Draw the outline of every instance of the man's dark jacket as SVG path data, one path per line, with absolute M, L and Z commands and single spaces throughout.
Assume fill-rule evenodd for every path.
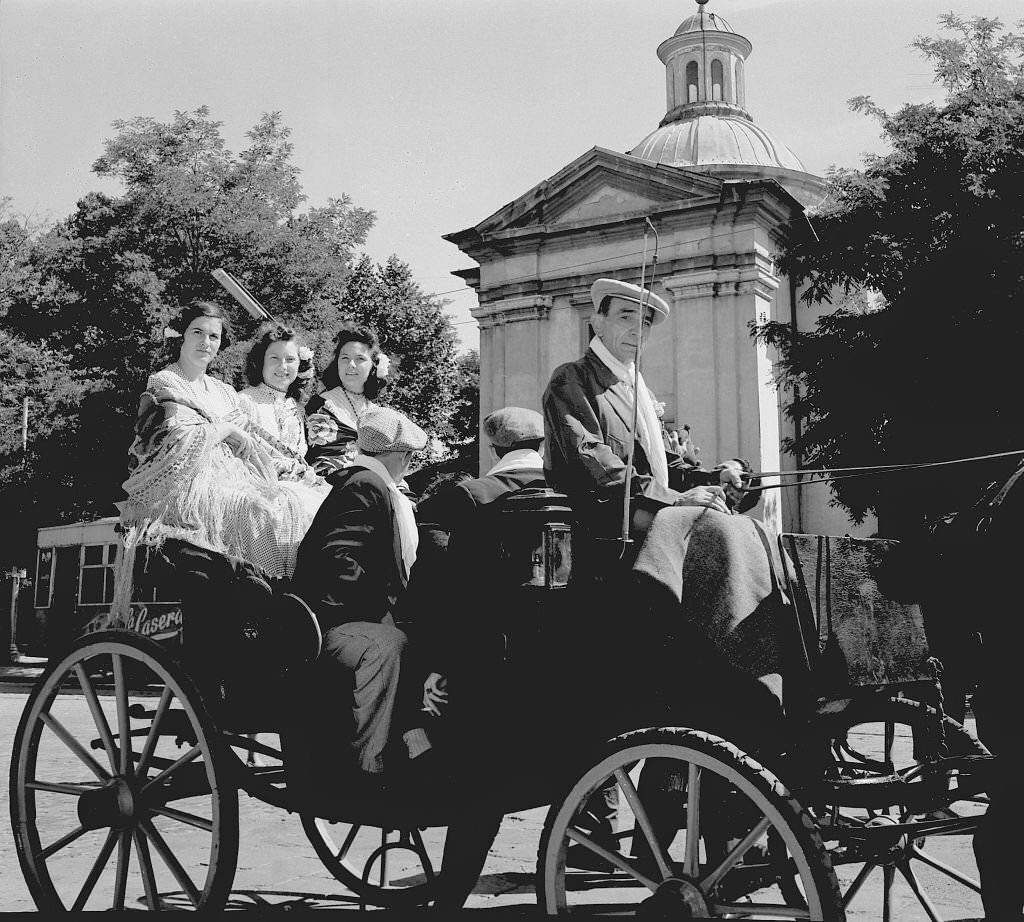
M 392 613 L 407 584 L 403 571 L 400 538 L 394 525 L 392 492 L 379 475 L 363 467 L 353 466 L 332 474 L 328 479 L 332 487 L 299 547 L 292 588 L 314 610 L 324 631 L 343 623 L 362 621 L 380 622 Z
M 545 487 L 543 472 L 535 468 L 521 468 L 486 476 L 447 487 L 420 502 L 416 510 L 421 542 L 400 617 L 418 625 L 417 636 L 422 638 L 427 668 L 444 674 L 454 658 L 467 652 L 458 648 L 478 642 L 488 644 L 492 641 L 491 622 L 501 622 L 502 601 L 494 598 L 493 584 L 498 541 L 502 524 L 500 509 L 502 500 L 523 489 Z
M 584 504 L 577 508 L 577 514 L 585 513 L 589 506 L 599 520 L 615 529 L 625 482 L 633 411 L 632 392 L 589 348 L 581 359 L 560 365 L 553 373 L 542 399 L 545 430 L 545 472 L 550 485 Z M 694 486 L 692 468 L 679 455 L 666 451 L 669 470 L 669 489 L 660 486 L 653 477 L 650 462 L 638 438 L 634 449 L 631 489 L 633 507 L 654 512 L 663 507 L 673 505 L 680 493 Z M 663 448 L 660 434 L 654 434 L 659 451 Z M 597 513 L 597 506 L 607 506 L 606 515 Z

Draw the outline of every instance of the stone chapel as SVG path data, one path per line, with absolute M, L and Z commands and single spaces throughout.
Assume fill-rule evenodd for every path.
M 480 328 L 480 416 L 507 404 L 538 409 L 552 369 L 583 354 L 591 336 L 589 287 L 599 276 L 639 283 L 646 231 L 648 252 L 645 282 L 650 283 L 655 240 L 659 248 L 653 289 L 672 305 L 671 317 L 653 331 L 642 361 L 643 377 L 665 407 L 669 428 L 688 424 L 706 467 L 730 457 L 746 457 L 757 471 L 793 470 L 800 459 L 781 451 L 781 438 L 798 435 L 781 410 L 787 396 L 772 385 L 772 354 L 749 335 L 750 321 L 768 318 L 810 328 L 819 314 L 797 303 L 798 293 L 771 258 L 789 233 L 809 233 L 803 210 L 822 200 L 824 180 L 808 172 L 796 154 L 753 120 L 745 107 L 746 64 L 753 44 L 701 0 L 696 9 L 656 50 L 666 69 L 667 110 L 659 126 L 626 153 L 595 147 L 474 226 L 443 236 L 480 265 L 454 273 L 475 289 L 480 305 L 471 311 Z M 841 509 L 829 506 L 829 487 L 821 483 L 805 488 L 765 491 L 753 513 L 782 532 L 868 535 L 874 525 L 855 526 Z

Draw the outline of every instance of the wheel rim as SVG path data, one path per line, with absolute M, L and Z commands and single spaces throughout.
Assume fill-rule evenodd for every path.
M 237 793 L 218 757 L 219 743 L 194 686 L 153 642 L 119 632 L 105 632 L 82 642 L 45 673 L 26 704 L 15 741 L 11 769 L 11 817 L 21 867 L 38 908 L 57 910 L 219 908 L 228 897 L 234 873 L 238 840 Z
M 840 880 L 844 906 L 851 906 L 871 874 L 881 873 L 883 916 L 903 918 L 914 912 L 921 918 L 941 920 L 945 913 L 964 915 L 964 890 L 980 895 L 979 881 L 953 864 L 954 836 L 973 837 L 988 800 L 982 795 L 974 795 L 973 760 L 984 761 L 988 751 L 963 726 L 948 718 L 941 719 L 944 743 L 934 735 L 940 721 L 935 711 L 918 702 L 901 699 L 882 699 L 852 708 L 849 714 L 830 718 L 829 733 L 831 754 L 829 794 L 810 808 L 817 817 Z M 913 752 L 913 736 L 915 729 L 930 748 L 918 758 Z M 958 771 L 956 782 L 963 790 L 942 790 L 947 770 Z M 941 755 L 969 758 L 949 763 L 934 760 Z M 968 897 L 976 900 L 977 915 L 982 913 L 980 897 Z M 844 747 L 840 741 L 852 739 L 857 742 Z
M 538 864 L 538 893 L 543 910 L 551 915 L 579 908 L 589 914 L 635 910 L 638 916 L 709 917 L 727 915 L 751 919 L 802 918 L 834 922 L 843 918 L 836 882 L 826 852 L 809 816 L 768 771 L 724 741 L 707 733 L 680 729 L 660 729 L 627 734 L 612 743 L 611 750 L 578 780 L 565 798 L 550 809 L 541 841 Z M 604 847 L 580 825 L 590 797 L 611 777 L 620 793 L 619 828 L 613 848 Z M 613 871 L 580 872 L 566 867 L 569 844 L 580 845 L 611 863 Z M 792 871 L 801 881 L 806 900 L 790 900 L 778 881 Z M 771 831 L 785 850 L 768 853 L 762 845 Z
M 329 872 L 365 903 L 389 908 L 427 905 L 436 896 L 446 831 L 445 827 L 433 827 L 422 830 L 416 827 L 393 830 L 362 824 L 333 821 L 306 813 L 302 815 L 303 828 L 316 853 Z

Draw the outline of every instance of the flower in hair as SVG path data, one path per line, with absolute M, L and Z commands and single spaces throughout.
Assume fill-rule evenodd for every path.
M 183 334 L 169 326 L 165 326 L 162 335 L 164 340 L 181 338 Z
M 388 356 L 384 353 L 380 353 L 376 361 L 376 374 L 379 379 L 383 379 L 387 377 L 391 366 L 391 362 Z
M 299 346 L 298 352 L 300 361 L 309 361 L 313 359 L 314 354 L 312 349 L 307 346 Z

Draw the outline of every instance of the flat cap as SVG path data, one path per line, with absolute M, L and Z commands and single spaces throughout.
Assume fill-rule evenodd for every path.
M 484 434 L 495 447 L 510 448 L 521 442 L 535 441 L 544 439 L 544 424 L 542 415 L 534 410 L 515 406 L 509 406 L 494 411 L 485 418 L 483 425 Z
M 427 442 L 427 434 L 407 417 L 395 410 L 387 407 L 371 407 L 358 420 L 357 447 L 361 452 L 376 453 L 406 451 L 423 449 Z
M 670 310 L 669 304 L 662 298 L 649 290 L 627 282 L 606 278 L 601 278 L 594 282 L 591 288 L 591 298 L 595 309 L 599 309 L 603 300 L 608 297 L 615 297 L 647 306 L 653 309 L 652 325 L 660 323 L 669 316 Z

